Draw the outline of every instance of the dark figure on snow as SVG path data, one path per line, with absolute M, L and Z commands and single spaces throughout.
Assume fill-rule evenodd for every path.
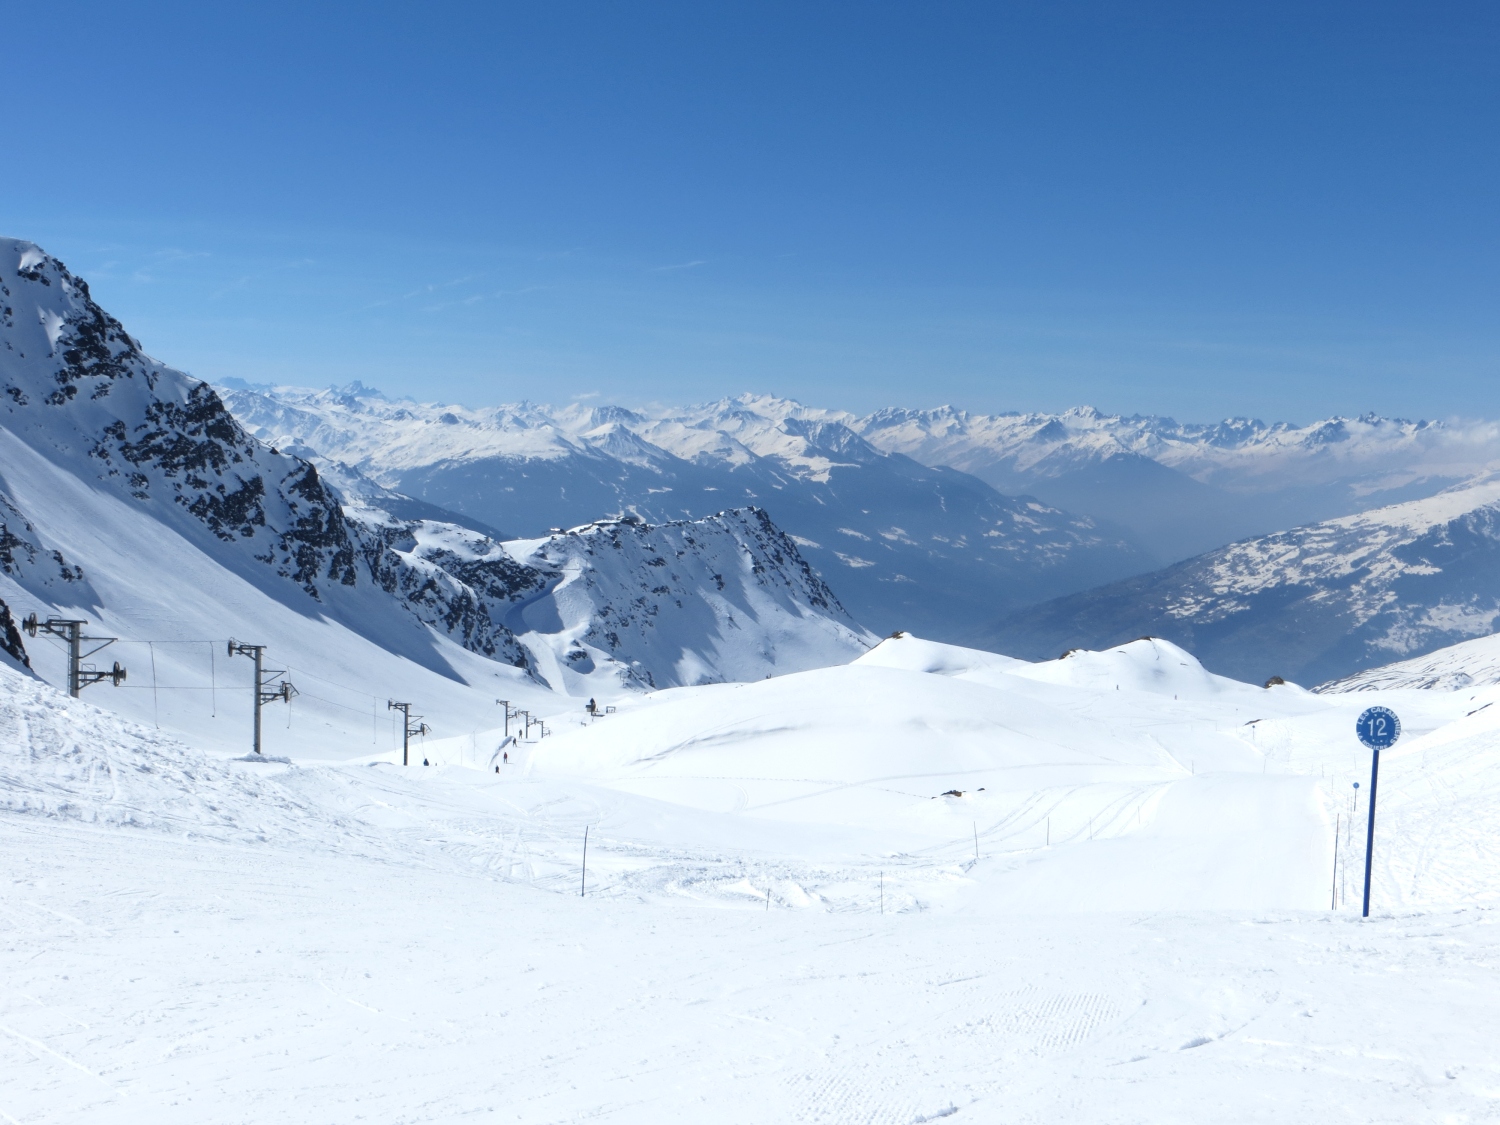
M 508 765 L 508 750 L 503 753 L 503 762 Z
M 429 763 L 428 759 L 424 758 L 423 763 L 424 767 L 428 766 L 430 764 Z

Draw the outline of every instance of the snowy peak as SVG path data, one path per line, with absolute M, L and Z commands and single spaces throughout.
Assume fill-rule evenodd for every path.
M 548 576 L 547 594 L 518 608 L 509 623 L 536 654 L 537 666 L 554 686 L 576 692 L 601 667 L 628 684 L 662 687 L 749 680 L 847 661 L 865 651 L 876 639 L 853 622 L 832 591 L 802 557 L 794 543 L 758 507 L 725 511 L 704 519 L 651 526 L 635 518 L 601 521 L 542 539 L 506 545 L 517 561 Z

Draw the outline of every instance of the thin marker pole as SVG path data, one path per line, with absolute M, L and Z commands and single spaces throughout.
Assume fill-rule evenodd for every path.
M 154 653 L 154 643 L 148 641 L 148 650 L 150 654 L 150 661 L 152 672 L 152 681 L 154 724 L 159 730 L 159 710 L 156 668 Z
M 766 897 L 766 912 L 769 912 L 769 910 L 771 899 L 771 889 L 768 883 L 768 887 Z
M 880 911 L 883 916 L 883 870 L 880 873 Z
M 586 885 L 586 865 L 587 853 L 588 833 L 589 829 L 586 824 L 584 843 L 583 846 L 583 855 L 580 890 L 580 897 L 584 897 Z
M 1044 846 L 1050 847 L 1050 814 L 1046 819 L 1046 845 Z
M 1335 845 L 1330 910 L 1337 910 L 1337 877 L 1338 871 L 1339 837 L 1341 825 L 1340 815 L 1336 813 Z
M 979 848 L 977 834 L 977 822 L 973 822 L 974 837 L 975 845 L 975 856 L 976 864 L 979 860 Z
M 1362 917 L 1368 917 L 1370 900 L 1377 785 L 1378 781 L 1379 749 L 1373 750 L 1370 790 L 1368 798 L 1368 812 L 1367 845 L 1365 861 L 1365 874 Z

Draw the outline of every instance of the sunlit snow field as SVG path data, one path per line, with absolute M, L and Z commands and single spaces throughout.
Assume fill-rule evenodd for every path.
M 836 1122 L 1487 1121 L 1500 1114 L 1500 937 L 1494 911 L 1500 885 L 1500 688 L 1319 694 L 1224 681 L 1160 640 L 1033 665 L 902 636 L 844 667 L 638 696 L 597 719 L 558 696 L 550 739 L 505 745 L 498 730 L 421 743 L 411 768 L 390 753 L 344 761 L 250 762 L 202 752 L 0 669 L 0 836 L 7 865 L 0 908 L 0 1120 L 23 1122 L 619 1121 Z M 1369 755 L 1352 736 L 1355 715 L 1377 701 L 1401 713 L 1406 734 L 1382 759 L 1372 919 L 1359 919 Z

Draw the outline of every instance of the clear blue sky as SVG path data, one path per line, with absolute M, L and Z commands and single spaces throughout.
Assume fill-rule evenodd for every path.
M 203 376 L 322 385 L 357 378 L 396 393 L 471 403 L 595 394 L 617 401 L 693 401 L 750 389 L 851 409 L 950 402 L 978 410 L 1061 408 L 1080 403 L 1202 420 L 1233 413 L 1300 420 L 1331 412 L 1500 415 L 1500 5 L 1425 3 L 402 4 L 13 4 L 0 0 L 7 64 L 0 232 L 35 239 L 79 271 L 156 356 Z

